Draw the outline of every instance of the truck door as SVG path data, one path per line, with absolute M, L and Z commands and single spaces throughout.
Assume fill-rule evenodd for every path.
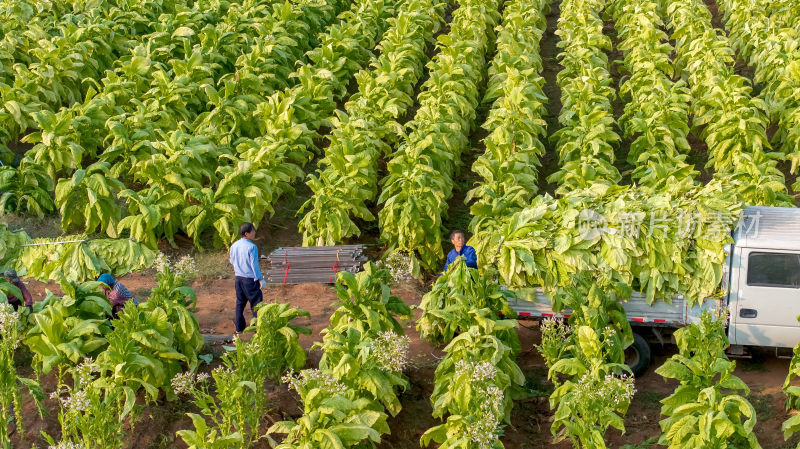
M 742 252 L 738 283 L 738 291 L 731 291 L 731 297 L 736 299 L 735 303 L 731 303 L 731 321 L 734 327 L 733 344 L 759 346 L 794 347 L 800 340 L 800 323 L 797 318 L 800 313 L 800 253 L 744 248 L 739 248 Z

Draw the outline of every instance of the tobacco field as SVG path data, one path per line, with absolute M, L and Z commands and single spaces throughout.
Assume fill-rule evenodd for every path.
M 7 298 L 23 296 L 17 286 L 0 276 L 0 447 L 64 449 L 203 449 L 586 448 L 800 448 L 800 345 L 789 362 L 764 353 L 742 362 L 727 357 L 726 315 L 706 313 L 694 324 L 674 331 L 675 348 L 659 351 L 649 372 L 635 378 L 625 359 L 635 335 L 621 303 L 637 291 L 651 304 L 682 295 L 691 306 L 721 294 L 725 250 L 745 206 L 797 207 L 800 191 L 800 2 L 790 0 L 0 0 L 0 268 L 17 270 L 34 294 L 34 307 L 13 309 Z M 368 245 L 371 259 L 358 274 L 340 272 L 333 285 L 270 287 L 244 333 L 232 337 L 233 283 L 226 255 L 244 221 L 256 224 L 262 255 L 280 246 Z M 508 303 L 530 288 L 541 288 L 564 319 L 520 321 Z M 105 272 L 134 284 L 142 301 L 115 314 L 97 278 Z M 457 261 L 441 274 L 453 230 L 463 230 L 479 256 L 477 269 Z

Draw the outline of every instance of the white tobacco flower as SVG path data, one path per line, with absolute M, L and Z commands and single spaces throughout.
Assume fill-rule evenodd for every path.
M 494 386 L 490 386 L 479 390 L 479 397 L 481 401 L 476 410 L 475 410 L 477 417 L 468 428 L 466 432 L 471 442 L 475 443 L 479 449 L 489 449 L 493 447 L 495 442 L 500 437 L 500 431 L 501 421 L 503 414 L 503 408 L 504 394 L 502 390 Z M 465 367 L 471 364 L 464 364 Z
M 54 446 L 48 446 L 48 449 L 86 449 L 84 445 L 80 443 L 75 443 L 67 441 L 63 441 L 58 443 L 58 445 Z
M 219 366 L 213 370 L 212 371 L 212 376 L 225 375 L 232 375 L 233 371 L 229 368 L 224 366 Z
M 412 272 L 412 260 L 408 255 L 402 252 L 395 252 L 379 263 L 379 266 L 389 271 L 390 275 L 395 283 L 410 279 Z
M 246 352 L 248 355 L 252 355 L 254 356 L 258 355 L 261 351 L 261 346 L 259 342 L 255 340 L 251 340 L 245 347 L 246 348 Z
M 162 274 L 168 269 L 170 265 L 168 256 L 163 253 L 159 253 L 153 264 L 153 266 L 158 273 Z
M 472 382 L 480 382 L 494 379 L 497 373 L 496 368 L 489 362 L 480 362 L 475 364 L 474 365 L 471 378 Z
M 181 258 L 174 266 L 174 269 L 176 276 L 186 281 L 191 280 L 195 278 L 198 272 L 196 268 L 194 259 L 190 256 L 186 255 Z
M 63 407 L 71 411 L 85 411 L 91 405 L 86 393 L 86 392 L 81 390 L 75 392 L 71 395 L 65 398 L 61 398 L 60 400 Z
M 636 392 L 634 384 L 634 380 L 632 376 L 621 376 L 607 375 L 601 379 L 594 378 L 590 373 L 585 373 L 578 382 L 576 386 L 576 392 L 577 396 L 575 400 L 579 403 L 589 403 L 600 400 L 607 407 L 615 408 L 628 405 Z
M 572 332 L 572 327 L 560 320 L 548 318 L 541 322 L 540 329 L 542 336 L 542 340 L 551 339 L 562 341 L 566 340 Z
M 219 366 L 212 371 L 211 375 L 214 379 L 217 385 L 226 385 L 229 383 L 237 380 L 233 370 L 227 367 L 223 366 Z
M 188 394 L 192 392 L 195 387 L 196 379 L 194 373 L 188 371 L 183 373 L 179 373 L 174 376 L 171 381 L 171 385 L 175 394 Z
M 294 372 L 290 372 L 283 376 L 282 381 L 288 385 L 290 389 L 293 389 L 299 393 L 309 389 L 318 388 L 331 394 L 340 394 L 345 392 L 347 387 L 337 379 L 317 369 L 308 369 L 300 372 L 296 377 Z
M 487 400 L 486 402 L 482 404 L 482 407 L 488 407 L 489 410 L 500 410 L 503 404 L 504 396 L 503 391 L 499 388 L 494 386 L 490 386 L 483 390 L 483 393 Z
M 495 441 L 499 438 L 500 422 L 497 416 L 491 413 L 483 413 L 467 428 L 466 432 L 471 442 L 475 443 L 479 449 L 491 449 Z
M 401 336 L 392 331 L 386 331 L 379 334 L 372 344 L 372 352 L 376 359 L 378 365 L 387 371 L 394 372 L 402 372 L 406 365 L 408 360 L 408 353 L 410 342 L 408 336 Z
M 476 383 L 494 379 L 497 373 L 496 368 L 489 362 L 466 362 L 462 360 L 456 361 L 456 373 L 459 375 L 467 375 L 470 377 L 470 381 Z
M 16 336 L 16 332 L 18 324 L 18 315 L 11 304 L 5 303 L 0 303 L 0 339 L 7 341 L 13 341 L 13 347 L 15 348 L 19 345 Z
M 95 364 L 91 358 L 86 357 L 82 363 L 75 368 L 75 373 L 79 385 L 86 385 L 93 380 L 93 374 L 99 372 L 99 367 Z

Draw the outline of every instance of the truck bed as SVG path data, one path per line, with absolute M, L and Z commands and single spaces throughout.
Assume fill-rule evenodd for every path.
M 634 292 L 630 299 L 622 303 L 629 321 L 636 325 L 672 327 L 682 327 L 697 321 L 702 311 L 707 310 L 717 314 L 723 305 L 723 298 L 706 298 L 700 306 L 688 307 L 687 302 L 682 296 L 673 297 L 672 304 L 657 300 L 652 306 L 647 303 L 643 294 Z M 554 313 L 548 296 L 544 294 L 541 288 L 514 290 L 518 297 L 508 303 L 517 314 L 517 319 L 540 319 L 550 317 L 561 318 L 570 317 L 571 310 L 567 309 L 562 313 Z

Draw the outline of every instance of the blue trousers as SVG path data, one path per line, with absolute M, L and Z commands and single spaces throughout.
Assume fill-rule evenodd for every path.
M 256 305 L 263 301 L 263 297 L 259 282 L 252 279 L 237 276 L 235 279 L 236 305 L 235 316 L 234 320 L 236 332 L 241 332 L 246 328 L 247 324 L 244 317 L 244 310 L 249 302 L 251 310 L 255 318 L 255 313 L 254 309 Z

